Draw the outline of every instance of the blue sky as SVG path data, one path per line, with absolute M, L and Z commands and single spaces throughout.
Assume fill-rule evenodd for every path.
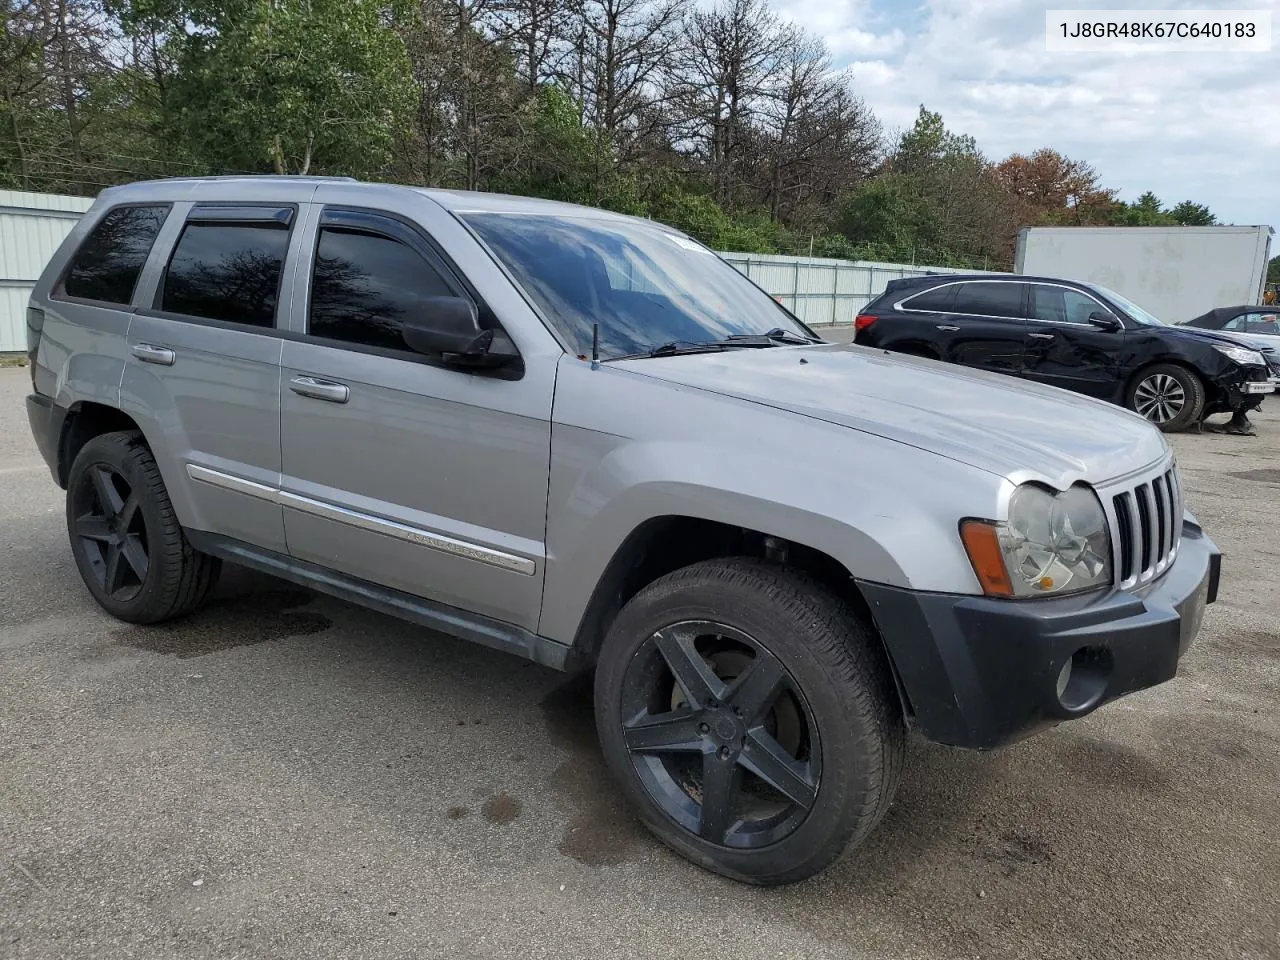
M 1223 222 L 1270 225 L 1280 231 L 1280 52 L 1254 53 L 1047 53 L 1045 43 L 1046 9 L 1271 9 L 1275 35 L 1280 39 L 1280 0 L 1213 0 L 1103 3 L 1083 0 L 771 0 L 776 10 L 825 39 L 840 65 L 853 69 L 855 89 L 873 108 L 891 135 L 912 123 L 921 103 L 941 114 L 950 129 L 974 136 L 983 152 L 993 159 L 1046 146 L 1093 164 L 1105 186 L 1118 188 L 1122 199 L 1131 200 L 1150 188 L 1169 206 L 1184 199 L 1207 203 Z M 1279 237 L 1273 238 L 1272 253 L 1280 253 Z

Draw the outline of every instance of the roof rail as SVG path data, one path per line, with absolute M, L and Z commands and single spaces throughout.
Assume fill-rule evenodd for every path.
M 346 176 L 342 176 L 290 174 L 228 174 L 224 175 L 196 176 L 176 176 L 160 178 L 166 180 L 226 181 L 233 180 L 279 180 L 283 179 L 333 181 L 346 182 L 358 182 L 357 178 Z

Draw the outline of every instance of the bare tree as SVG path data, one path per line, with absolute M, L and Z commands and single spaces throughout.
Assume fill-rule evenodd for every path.
M 539 86 L 556 77 L 561 61 L 567 53 L 567 38 L 573 10 L 564 0 L 494 0 L 498 38 L 509 46 L 514 55 L 517 74 L 530 93 L 536 93 Z
M 776 65 L 784 37 L 780 21 L 763 0 L 725 0 L 719 6 L 695 12 L 689 19 L 686 41 L 681 45 L 674 67 L 674 93 L 683 128 L 682 133 L 690 152 L 708 174 L 715 198 L 724 205 L 734 205 L 742 200 L 744 153 Z
M 604 176 L 603 159 L 612 154 L 615 164 L 624 165 L 634 156 L 636 146 L 646 142 L 661 114 L 655 108 L 664 96 L 663 75 L 680 40 L 680 29 L 685 17 L 688 0 L 578 0 L 568 30 L 570 49 L 558 75 L 582 106 L 584 121 L 593 128 L 597 142 L 597 182 Z
M 761 100 L 759 119 L 757 189 L 772 218 L 794 224 L 808 224 L 822 217 L 829 204 L 870 176 L 880 158 L 882 147 L 880 126 L 865 103 L 851 92 L 851 75 L 846 71 L 834 72 L 824 41 L 790 25 L 782 30 L 773 74 Z

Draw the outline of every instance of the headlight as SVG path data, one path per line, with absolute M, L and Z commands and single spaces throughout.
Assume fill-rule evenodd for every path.
M 1257 365 L 1266 365 L 1266 361 L 1260 352 L 1240 345 L 1214 344 L 1214 349 L 1237 364 L 1248 366 Z
M 1075 486 L 1060 494 L 1039 486 L 1028 484 L 1019 487 L 1011 497 L 1007 523 L 969 520 L 961 524 L 962 540 L 986 594 L 1011 597 L 1061 596 L 1111 584 L 1111 548 L 1106 518 L 1096 494 L 1086 486 Z

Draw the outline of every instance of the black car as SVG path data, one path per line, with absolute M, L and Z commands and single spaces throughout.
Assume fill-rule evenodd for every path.
M 1280 308 L 1255 305 L 1242 305 L 1238 306 L 1216 308 L 1186 322 L 1186 326 L 1255 336 L 1280 338 Z
M 1169 326 L 1118 294 L 1094 284 L 1041 277 L 988 275 L 935 275 L 895 280 L 855 318 L 855 343 L 933 358 L 1034 380 L 1127 406 L 1168 432 L 1183 429 L 1214 413 L 1239 413 L 1256 408 L 1276 388 L 1259 347 L 1228 334 L 1184 326 Z

